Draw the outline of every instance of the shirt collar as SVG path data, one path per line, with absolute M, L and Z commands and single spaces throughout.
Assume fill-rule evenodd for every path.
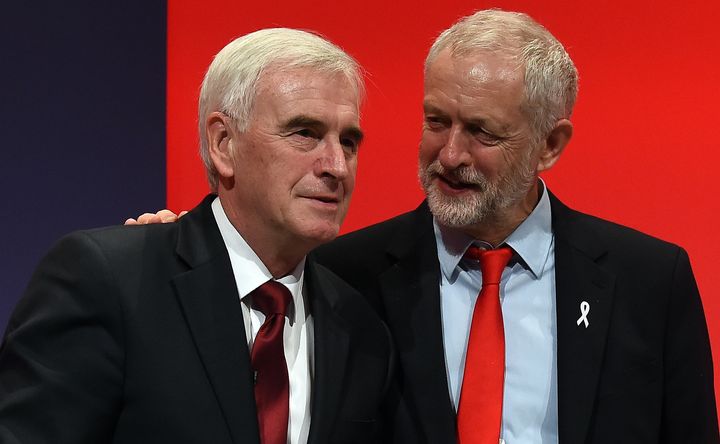
M 241 300 L 262 284 L 274 278 L 265 265 L 228 219 L 222 207 L 219 196 L 211 204 L 212 211 L 225 245 L 228 251 L 237 287 Z M 291 292 L 295 306 L 299 303 L 302 293 L 302 286 L 304 275 L 305 258 L 304 257 L 291 273 L 276 280 L 286 286 Z
M 549 196 L 545 183 L 539 178 L 542 189 L 542 194 L 537 205 L 526 219 L 502 242 L 510 246 L 534 275 L 536 279 L 541 277 L 551 250 L 553 238 L 551 223 L 551 210 Z M 468 246 L 473 243 L 474 239 L 459 230 L 442 226 L 433 217 L 433 222 L 440 266 L 443 273 L 449 282 L 453 282 L 457 276 L 456 270 Z

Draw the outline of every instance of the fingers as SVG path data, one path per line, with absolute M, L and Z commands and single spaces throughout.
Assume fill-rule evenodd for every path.
M 164 209 L 159 211 L 156 215 L 160 220 L 161 223 L 168 223 L 177 221 L 178 217 L 176 214 L 171 211 L 167 209 Z
M 181 217 L 187 213 L 187 211 L 182 211 L 179 216 L 166 208 L 155 213 L 144 213 L 136 219 L 132 218 L 127 219 L 124 224 L 127 225 L 139 225 L 163 223 L 169 223 L 176 222 Z
M 188 211 L 186 210 L 183 210 L 183 212 L 182 210 L 178 216 L 178 219 L 188 213 Z
M 158 213 L 144 213 L 138 217 L 137 220 L 139 224 L 151 224 L 162 223 L 162 220 Z

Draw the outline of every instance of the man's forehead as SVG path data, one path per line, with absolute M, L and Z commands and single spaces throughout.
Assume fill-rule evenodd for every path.
M 473 108 L 477 106 L 486 107 L 491 104 L 500 105 L 508 111 L 515 108 L 519 111 L 524 95 L 524 71 L 519 65 L 516 59 L 490 52 L 476 52 L 461 58 L 448 53 L 440 54 L 427 71 L 426 75 L 424 103 L 426 107 L 433 104 L 438 100 L 449 99 L 454 100 L 459 106 Z
M 478 50 L 456 53 L 446 48 L 430 63 L 426 72 L 426 77 L 454 78 L 474 82 L 486 82 L 492 80 L 502 80 L 508 82 L 522 81 L 524 77 L 523 65 L 513 50 L 501 51 Z
M 267 72 L 259 79 L 254 100 L 254 117 L 264 119 L 270 118 L 279 126 L 288 129 L 301 126 L 322 127 L 326 128 L 338 125 L 342 127 L 353 128 L 359 127 L 359 103 L 358 94 L 353 84 L 343 73 L 330 73 L 309 68 L 294 68 L 283 71 L 278 70 Z
M 515 60 L 506 57 L 478 56 L 470 68 L 464 74 L 469 82 L 481 82 L 486 83 L 492 81 L 498 81 L 508 84 L 516 84 L 522 81 L 524 77 L 524 73 L 519 63 Z
M 359 115 L 360 98 L 356 87 L 345 75 L 337 73 L 329 73 L 308 69 L 296 69 L 284 72 L 275 72 L 261 78 L 257 86 L 255 100 L 258 102 L 269 101 L 273 102 L 276 109 L 290 112 L 299 105 L 309 108 L 301 110 L 308 113 L 313 109 L 317 112 L 328 111 L 333 107 L 342 107 L 344 111 L 352 111 Z
M 257 87 L 258 91 L 266 89 L 282 93 L 290 93 L 294 91 L 309 88 L 315 88 L 321 90 L 328 90 L 342 84 L 344 90 L 348 92 L 352 92 L 357 95 L 357 86 L 345 73 L 330 71 L 312 67 L 298 67 L 284 68 L 271 66 L 262 71 L 258 80 Z

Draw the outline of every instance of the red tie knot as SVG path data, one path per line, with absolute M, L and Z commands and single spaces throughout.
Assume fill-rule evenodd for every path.
M 465 257 L 472 260 L 479 261 L 483 280 L 483 286 L 490 284 L 499 284 L 501 279 L 502 273 L 513 254 L 512 249 L 508 247 L 503 247 L 495 249 L 485 250 L 474 245 L 470 245 L 465 253 Z
M 282 283 L 271 280 L 266 282 L 252 292 L 253 303 L 254 307 L 261 311 L 265 316 L 269 316 L 273 314 L 279 314 L 283 316 L 287 314 L 288 308 L 292 301 L 292 297 L 289 290 Z

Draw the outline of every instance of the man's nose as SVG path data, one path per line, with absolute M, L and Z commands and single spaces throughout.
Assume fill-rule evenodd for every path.
M 469 141 L 459 125 L 453 125 L 449 130 L 448 137 L 438 155 L 438 159 L 443 167 L 447 169 L 453 169 L 472 164 L 472 159 L 469 150 Z
M 338 180 L 343 180 L 348 174 L 349 170 L 348 165 L 348 161 L 345 150 L 339 140 L 328 140 L 323 145 L 319 156 L 315 163 L 315 173 L 319 176 L 331 176 Z

